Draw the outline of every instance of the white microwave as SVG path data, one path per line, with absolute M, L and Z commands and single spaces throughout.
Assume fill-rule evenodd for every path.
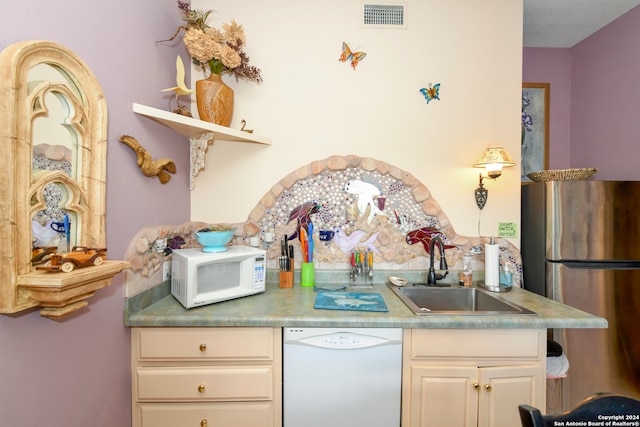
M 265 292 L 266 278 L 266 251 L 248 246 L 230 246 L 226 252 L 211 253 L 203 252 L 201 248 L 181 249 L 173 251 L 171 278 L 171 293 L 186 309 Z

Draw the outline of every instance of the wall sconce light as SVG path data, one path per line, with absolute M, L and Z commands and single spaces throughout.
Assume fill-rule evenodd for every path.
M 483 177 L 481 172 L 479 178 L 479 187 L 475 189 L 475 195 L 476 203 L 479 209 L 483 209 L 486 203 L 488 196 L 488 190 L 483 185 L 483 179 L 487 177 L 491 179 L 497 179 L 502 173 L 503 167 L 510 167 L 515 166 L 515 162 L 503 147 L 493 146 L 486 148 L 478 160 L 474 163 L 473 167 L 485 168 L 487 172 L 487 176 Z

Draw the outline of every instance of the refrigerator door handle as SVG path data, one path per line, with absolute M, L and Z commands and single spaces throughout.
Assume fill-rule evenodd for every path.
M 640 269 L 640 261 L 636 260 L 560 260 L 547 260 L 548 262 L 562 264 L 570 268 L 579 269 L 616 270 L 631 270 Z

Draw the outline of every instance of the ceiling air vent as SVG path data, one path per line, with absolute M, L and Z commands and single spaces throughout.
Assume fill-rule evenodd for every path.
M 407 28 L 406 19 L 406 4 L 379 4 L 363 3 L 361 26 L 364 28 Z

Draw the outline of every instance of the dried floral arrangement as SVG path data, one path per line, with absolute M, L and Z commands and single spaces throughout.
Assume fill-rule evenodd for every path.
M 184 25 L 178 27 L 177 32 L 168 40 L 173 40 L 180 32 L 184 30 L 183 41 L 195 65 L 201 67 L 205 73 L 211 73 L 221 75 L 226 73 L 235 77 L 236 81 L 241 79 L 259 83 L 262 82 L 261 70 L 249 64 L 250 58 L 243 49 L 246 43 L 246 38 L 243 27 L 233 20 L 229 23 L 221 25 L 221 29 L 208 26 L 207 21 L 213 10 L 191 9 L 189 3 L 178 1 L 178 7 L 181 12 Z

